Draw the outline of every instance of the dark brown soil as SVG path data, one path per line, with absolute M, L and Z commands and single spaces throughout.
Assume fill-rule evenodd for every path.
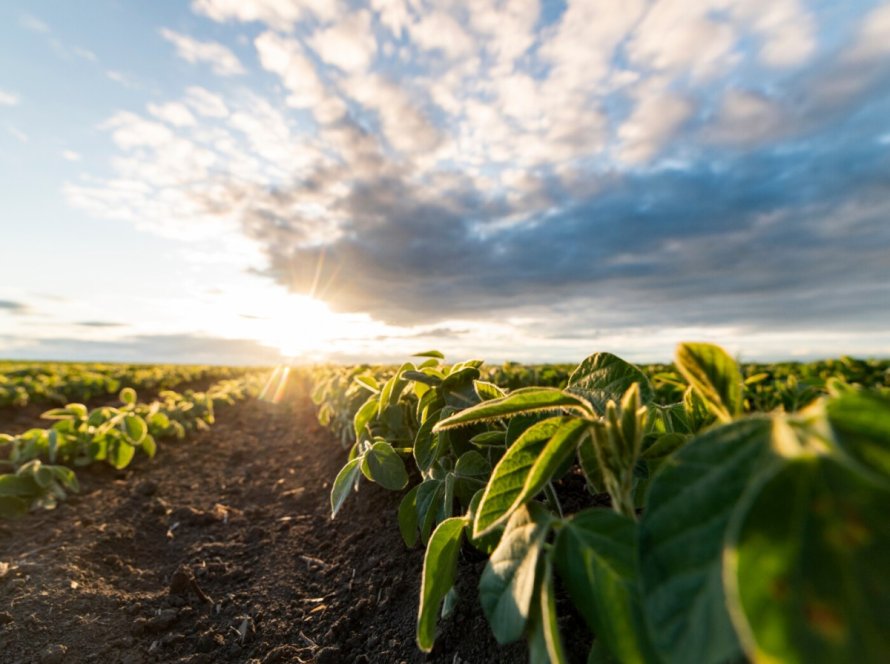
M 366 483 L 347 502 L 334 522 L 329 518 L 329 487 L 346 454 L 317 423 L 309 400 L 297 394 L 280 406 L 252 400 L 220 411 L 214 428 L 180 443 L 164 441 L 154 461 L 143 460 L 124 472 L 103 468 L 81 472 L 82 493 L 51 512 L 36 513 L 16 522 L 0 522 L 0 660 L 5 663 L 100 662 L 104 664 L 154 662 L 210 663 L 367 662 L 525 662 L 525 644 L 498 648 L 479 608 L 475 588 L 485 560 L 470 550 L 463 553 L 458 577 L 461 602 L 455 615 L 442 624 L 434 653 L 425 656 L 415 648 L 414 633 L 423 551 L 405 549 L 394 518 L 399 496 Z

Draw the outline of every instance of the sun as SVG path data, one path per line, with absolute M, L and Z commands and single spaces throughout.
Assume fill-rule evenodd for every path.
M 337 318 L 326 303 L 307 296 L 288 294 L 272 298 L 271 302 L 266 303 L 264 314 L 257 317 L 255 326 L 257 340 L 267 345 L 275 347 L 287 358 L 304 358 L 309 355 L 323 354 L 331 340 L 339 334 Z

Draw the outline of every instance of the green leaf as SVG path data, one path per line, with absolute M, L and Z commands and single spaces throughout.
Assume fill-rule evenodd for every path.
M 372 394 L 356 412 L 353 421 L 353 427 L 356 441 L 361 441 L 366 428 L 369 424 L 378 414 L 379 400 L 376 395 Z
M 115 468 L 120 470 L 128 466 L 134 457 L 136 449 L 133 445 L 120 438 L 114 438 L 108 442 L 106 456 L 106 460 Z
M 612 400 L 618 403 L 627 390 L 635 383 L 639 383 L 643 404 L 652 400 L 652 388 L 646 375 L 637 367 L 610 353 L 602 352 L 592 355 L 579 364 L 569 378 L 567 390 L 584 397 L 591 403 L 598 414 L 604 414 L 607 402 Z
M 442 359 L 445 357 L 443 353 L 437 350 L 430 350 L 422 352 L 413 354 L 414 357 L 424 357 Z
M 474 380 L 474 387 L 477 397 L 482 401 L 500 398 L 506 396 L 506 392 L 493 383 L 480 380 Z
M 661 459 L 671 454 L 685 445 L 690 440 L 690 436 L 686 434 L 672 433 L 667 433 L 658 437 L 655 442 L 644 450 L 641 456 L 642 459 Z
M 9 518 L 7 519 L 17 518 L 27 514 L 30 505 L 30 501 L 20 497 L 4 495 L 0 494 L 0 518 Z
M 379 383 L 375 377 L 369 374 L 363 374 L 354 376 L 353 381 L 363 388 L 369 390 L 374 394 L 378 394 L 380 391 Z
M 353 487 L 360 471 L 360 464 L 363 458 L 360 456 L 351 460 L 340 470 L 333 483 L 330 500 L 332 513 L 331 518 L 333 519 L 345 501 Z
M 555 559 L 557 569 L 574 603 L 590 627 L 619 662 L 658 662 L 658 657 L 649 639 L 641 605 L 636 565 L 637 545 L 637 529 L 634 521 L 611 510 L 593 508 L 578 513 L 562 527 L 556 540 Z
M 120 401 L 124 404 L 131 405 L 136 403 L 137 399 L 137 394 L 135 390 L 131 387 L 127 387 L 122 389 L 119 396 Z
M 721 572 L 723 543 L 730 517 L 742 493 L 757 473 L 767 467 L 774 458 L 771 446 L 772 420 L 752 417 L 710 430 L 692 440 L 665 461 L 649 487 L 639 533 L 640 569 L 644 607 L 656 646 L 667 663 L 721 664 L 742 657 L 741 649 L 727 611 Z
M 478 403 L 479 399 L 475 389 L 474 384 L 480 375 L 479 369 L 470 365 L 460 369 L 453 367 L 451 372 L 442 382 L 439 391 L 446 403 L 454 408 L 463 409 Z
M 25 475 L 4 474 L 0 476 L 0 496 L 9 497 L 35 497 L 40 495 L 41 491 L 39 486 L 33 477 Z
M 749 657 L 756 661 L 796 664 L 829 664 L 837 662 L 887 662 L 890 651 L 890 522 L 887 518 L 890 490 L 827 457 L 801 456 L 784 465 L 749 491 L 730 528 L 725 559 L 725 578 L 732 616 Z
M 480 602 L 497 641 L 502 644 L 513 642 L 521 637 L 531 613 L 532 601 L 537 584 L 536 580 L 538 560 L 551 525 L 552 517 L 542 506 L 533 503 L 517 510 L 508 522 L 500 543 L 491 556 L 479 581 Z
M 399 490 L 405 487 L 408 481 L 408 475 L 403 461 L 388 442 L 378 441 L 365 453 L 361 467 L 363 474 L 369 479 L 390 490 Z
M 419 428 L 416 435 L 413 448 L 413 453 L 418 469 L 422 472 L 426 472 L 435 462 L 440 456 L 443 446 L 448 440 L 432 431 L 441 416 L 441 409 L 430 415 L 427 419 Z
M 467 477 L 476 477 L 488 475 L 491 471 L 488 461 L 478 452 L 471 450 L 461 455 L 456 462 L 454 471 L 456 475 Z
M 436 376 L 420 371 L 406 371 L 401 374 L 403 379 L 421 383 L 432 387 L 436 387 L 442 383 L 442 379 Z
M 141 443 L 141 447 L 143 451 L 149 458 L 153 458 L 156 454 L 157 450 L 157 445 L 155 439 L 150 435 L 146 435 L 143 439 Z
M 400 533 L 407 547 L 411 548 L 417 543 L 418 533 L 417 495 L 421 485 L 418 484 L 406 493 L 401 501 L 398 510 L 398 521 Z
M 578 461 L 584 475 L 591 489 L 596 493 L 603 493 L 605 489 L 603 474 L 596 451 L 595 442 L 591 435 L 582 439 L 579 444 L 577 452 Z
M 145 422 L 140 416 L 129 414 L 124 417 L 123 424 L 123 429 L 128 441 L 133 445 L 139 445 L 148 432 L 148 428 Z
M 446 488 L 444 480 L 436 479 L 429 479 L 422 482 L 419 486 L 417 496 L 417 513 L 420 527 L 421 541 L 427 542 L 436 522 Z
M 463 517 L 453 517 L 445 520 L 437 527 L 430 538 L 424 557 L 419 609 L 416 636 L 418 647 L 425 652 L 429 652 L 434 644 L 436 622 L 441 603 L 453 585 L 462 535 L 466 522 Z
M 474 436 L 469 440 L 473 444 L 481 447 L 496 446 L 503 446 L 505 443 L 506 432 L 502 430 L 495 430 L 493 431 L 487 431 Z
M 849 392 L 828 401 L 826 408 L 829 422 L 835 435 L 835 441 L 845 455 L 849 456 L 866 472 L 872 473 L 886 481 L 890 481 L 890 398 L 873 392 Z
M 683 376 L 705 401 L 709 409 L 722 421 L 727 422 L 738 416 L 742 409 L 742 376 L 734 359 L 719 346 L 706 343 L 682 343 L 677 346 L 675 360 L 676 366 Z
M 527 429 L 501 459 L 494 469 L 487 485 L 474 520 L 472 532 L 474 538 L 481 537 L 501 525 L 510 515 L 514 506 L 518 507 L 517 500 L 521 494 L 530 470 L 548 442 L 569 419 L 555 416 L 538 423 Z
M 555 388 L 543 388 L 531 387 L 517 390 L 503 398 L 486 401 L 457 413 L 438 423 L 433 431 L 440 431 L 484 422 L 497 420 L 525 413 L 569 411 L 577 412 L 583 415 L 592 415 L 593 411 L 587 401 L 580 397 Z

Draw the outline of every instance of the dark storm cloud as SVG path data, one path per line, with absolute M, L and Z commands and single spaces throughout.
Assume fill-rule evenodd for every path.
M 890 255 L 890 163 L 886 147 L 860 128 L 873 125 L 874 115 L 836 124 L 823 136 L 733 156 L 702 153 L 698 161 L 675 169 L 605 177 L 599 194 L 575 201 L 562 191 L 557 212 L 505 229 L 488 231 L 485 227 L 501 218 L 504 210 L 482 204 L 480 195 L 466 185 L 437 200 L 403 180 L 387 178 L 357 186 L 339 205 L 350 219 L 338 241 L 321 248 L 295 249 L 279 236 L 267 245 L 271 274 L 297 290 L 307 287 L 320 264 L 322 289 L 333 305 L 344 310 L 367 311 L 388 321 L 416 324 L 463 316 L 499 316 L 518 307 L 555 309 L 561 300 L 613 308 L 603 319 L 661 321 L 713 324 L 761 323 L 765 325 L 838 324 L 853 319 L 865 325 L 886 323 L 887 274 Z
M 73 338 L 55 338 L 34 340 L 25 344 L 16 343 L 6 356 L 11 359 L 49 360 L 74 357 L 82 361 L 157 362 L 196 364 L 243 365 L 270 365 L 281 361 L 279 352 L 252 340 L 219 338 L 200 335 L 182 334 L 167 335 L 137 335 L 113 341 L 96 341 Z

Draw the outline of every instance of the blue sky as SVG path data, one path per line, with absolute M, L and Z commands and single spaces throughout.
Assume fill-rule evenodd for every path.
M 410 0 L 197 0 L 186 2 L 3 2 L 0 11 L 0 357 L 268 363 L 283 354 L 303 360 L 389 360 L 434 345 L 454 357 L 573 361 L 601 349 L 641 361 L 667 359 L 679 339 L 710 339 L 750 359 L 890 354 L 890 3 L 873 1 L 731 0 L 545 2 L 482 0 L 471 3 Z

